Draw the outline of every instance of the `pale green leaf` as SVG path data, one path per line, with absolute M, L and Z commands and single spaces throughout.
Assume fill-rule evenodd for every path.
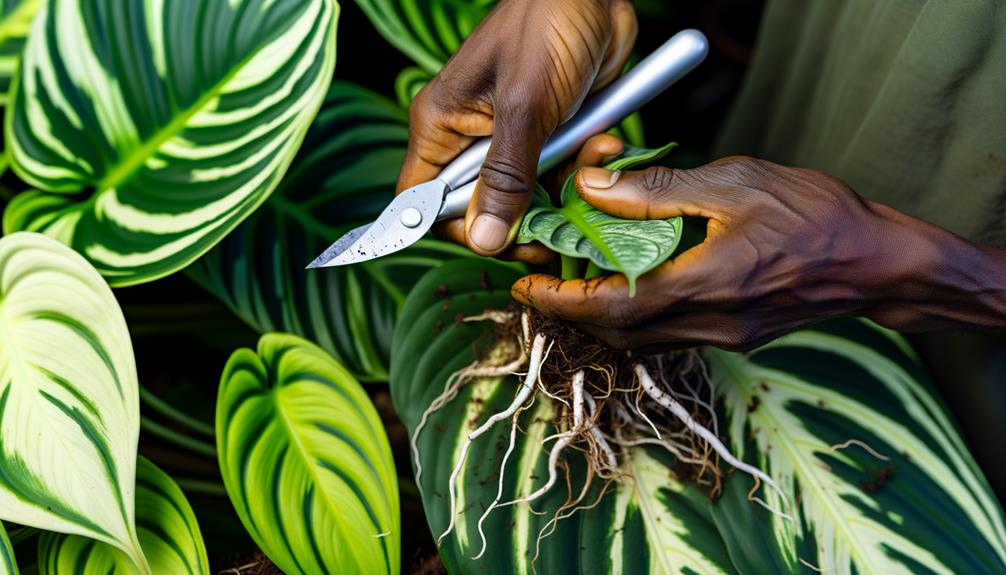
M 773 556 L 793 570 L 801 569 L 801 559 L 830 574 L 965 573 L 1006 573 L 1006 528 L 1001 508 L 914 355 L 899 335 L 863 323 L 850 321 L 827 324 L 785 336 L 746 356 L 712 349 L 705 351 L 718 388 L 725 396 L 734 450 L 764 469 L 782 485 L 799 520 L 790 522 L 755 509 L 739 497 L 719 521 L 740 531 L 731 550 L 744 562 L 760 563 Z M 785 505 L 769 491 L 768 502 L 781 510 Z M 758 546 L 752 534 L 774 534 Z
M 139 424 L 137 380 L 129 333 L 117 303 L 105 281 L 80 255 L 45 235 L 23 232 L 0 238 L 0 519 L 42 529 L 82 535 L 105 542 L 123 550 L 142 570 L 146 567 L 134 527 L 134 476 Z
M 283 331 L 307 338 L 328 351 L 361 381 L 387 381 L 392 330 L 406 294 L 424 272 L 447 259 L 468 253 L 465 248 L 426 237 L 405 251 L 352 266 L 305 270 L 304 266 L 345 232 L 375 218 L 393 197 L 397 175 L 405 155 L 408 139 L 407 114 L 390 100 L 351 83 L 335 81 L 287 176 L 265 204 L 188 270 L 193 277 L 233 309 L 244 320 L 260 333 Z
M 183 493 L 171 478 L 149 461 L 141 457 L 137 463 L 136 518 L 139 541 L 153 573 L 177 575 L 211 575 L 201 533 L 193 511 Z M 121 552 L 110 546 L 85 537 L 53 533 L 43 533 L 39 540 L 38 562 L 40 575 L 132 575 L 138 572 L 135 567 Z
M 458 481 L 457 527 L 439 549 L 450 573 L 527 574 L 536 573 L 691 573 L 708 574 L 735 573 L 723 542 L 716 531 L 704 496 L 674 479 L 662 454 L 638 450 L 629 465 L 636 480 L 613 485 L 595 507 L 581 510 L 557 524 L 554 533 L 542 539 L 538 549 L 538 536 L 567 496 L 565 487 L 555 489 L 531 506 L 523 504 L 495 509 L 482 526 L 489 542 L 484 557 L 472 559 L 482 547 L 476 526 L 483 512 L 496 497 L 501 463 L 511 427 L 501 424 L 475 442 Z M 511 302 L 509 288 L 522 272 L 491 260 L 467 259 L 450 262 L 426 275 L 410 295 L 403 313 L 412 321 L 400 323 L 395 334 L 391 389 L 396 408 L 411 435 L 429 404 L 441 392 L 448 377 L 493 345 L 492 328 L 484 323 L 461 323 L 456 317 L 476 315 L 487 309 L 504 308 Z M 417 442 L 423 470 L 419 485 L 431 531 L 439 536 L 450 520 L 447 486 L 459 448 L 475 424 L 506 407 L 512 401 L 517 378 L 486 378 L 464 386 L 456 399 L 432 415 Z M 547 477 L 547 452 L 542 440 L 555 431 L 547 422 L 553 415 L 548 402 L 541 398 L 521 417 L 521 431 L 504 478 L 504 501 L 527 495 L 542 485 Z M 577 490 L 582 483 L 582 467 L 573 456 L 571 481 Z M 603 481 L 598 481 L 586 501 L 586 507 L 597 501 Z
M 197 0 L 158 2 L 102 2 L 98 0 L 52 0 L 42 5 L 34 22 L 11 93 L 4 134 L 16 173 L 37 189 L 18 196 L 4 214 L 4 230 L 43 231 L 82 252 L 113 286 L 129 285 L 151 280 L 175 272 L 208 250 L 266 200 L 287 169 L 329 86 L 335 62 L 335 25 L 339 7 L 331 0 L 292 0 L 280 2 Z
M 43 0 L 1 0 L 0 5 L 0 106 L 6 106 L 9 88 L 16 69 L 32 22 Z
M 264 553 L 288 575 L 327 573 L 398 573 L 401 541 L 397 481 L 390 450 L 380 419 L 365 392 L 348 372 L 320 348 L 300 338 L 284 334 L 267 334 L 260 339 L 257 351 L 238 349 L 231 357 L 223 373 L 217 407 L 217 438 L 220 466 L 227 492 L 242 522 Z
M 517 243 L 539 241 L 552 250 L 566 256 L 589 260 L 603 270 L 623 273 L 629 281 L 630 294 L 634 293 L 635 279 L 669 259 L 680 241 L 682 229 L 682 218 L 673 218 L 666 220 L 628 220 L 609 215 L 591 206 L 576 193 L 573 174 L 566 180 L 561 193 L 561 207 L 553 206 L 539 193 L 537 204 L 525 216 L 519 231 Z M 620 158 L 604 166 L 611 170 L 630 169 L 659 159 L 675 145 L 670 144 L 662 148 L 647 150 L 628 147 Z

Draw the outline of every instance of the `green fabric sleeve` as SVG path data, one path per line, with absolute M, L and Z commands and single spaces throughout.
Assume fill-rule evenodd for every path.
M 748 154 L 785 164 L 819 169 L 843 179 L 862 195 L 976 240 L 1006 248 L 1006 3 L 996 0 L 769 0 L 751 68 L 717 147 L 717 155 Z

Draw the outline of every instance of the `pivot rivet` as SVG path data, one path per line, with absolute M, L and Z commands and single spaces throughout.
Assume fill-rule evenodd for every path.
M 402 211 L 400 218 L 401 223 L 408 228 L 416 228 L 422 221 L 422 214 L 417 208 L 409 207 Z

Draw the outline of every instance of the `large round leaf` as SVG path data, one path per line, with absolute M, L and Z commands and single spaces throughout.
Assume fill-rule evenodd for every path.
M 552 535 L 542 540 L 536 565 L 538 572 L 771 573 L 823 571 L 827 573 L 999 573 L 1006 569 L 1003 514 L 903 339 L 861 323 L 848 321 L 794 334 L 747 355 L 707 349 L 706 356 L 729 413 L 729 426 L 724 426 L 734 449 L 775 476 L 789 496 L 789 505 L 770 495 L 769 503 L 796 516 L 792 522 L 771 514 L 745 497 L 752 484 L 744 473 L 729 476 L 723 496 L 712 504 L 673 477 L 671 461 L 655 453 L 636 451 L 626 467 L 635 479 L 616 486 L 598 506 L 561 521 Z M 411 432 L 448 377 L 494 345 L 492 328 L 453 320 L 510 304 L 508 289 L 517 273 L 486 261 L 451 262 L 427 274 L 410 296 L 403 313 L 412 320 L 396 330 L 391 382 L 396 407 Z M 481 546 L 476 523 L 497 494 L 500 464 L 509 440 L 509 425 L 501 425 L 474 443 L 458 484 L 458 524 L 440 550 L 451 572 L 528 573 L 539 532 L 566 497 L 565 488 L 535 503 L 536 516 L 525 506 L 497 508 L 483 526 L 489 546 L 484 558 L 473 560 Z M 439 535 L 449 523 L 448 481 L 460 447 L 474 425 L 510 404 L 518 381 L 512 378 L 477 380 L 431 417 L 418 442 L 423 469 L 420 487 L 432 532 Z M 504 476 L 504 501 L 528 494 L 545 480 L 543 438 L 552 433 L 544 422 L 551 413 L 546 398 L 538 397 L 534 409 L 520 420 L 522 429 Z M 573 486 L 583 484 L 576 458 L 571 458 Z M 837 448 L 854 438 L 891 460 L 879 460 L 856 442 Z
M 747 356 L 709 349 L 706 353 L 715 380 L 726 401 L 733 449 L 777 479 L 791 502 L 798 502 L 796 522 L 772 516 L 738 496 L 714 507 L 718 523 L 734 542 L 730 549 L 739 562 L 761 573 L 781 564 L 796 572 L 808 563 L 828 573 L 892 574 L 899 573 L 1006 573 L 1006 529 L 1003 512 L 912 351 L 901 337 L 863 322 L 849 321 L 827 324 L 778 339 Z M 770 493 L 769 503 L 783 505 Z M 757 542 L 752 532 L 765 536 Z
M 19 524 L 94 538 L 122 549 L 140 568 L 146 568 L 134 527 L 134 475 L 139 426 L 137 378 L 130 339 L 122 314 L 106 282 L 80 255 L 52 239 L 38 234 L 23 232 L 0 238 L 0 518 Z
M 4 228 L 43 231 L 81 251 L 114 286 L 153 280 L 185 266 L 210 248 L 264 201 L 283 176 L 326 92 L 335 63 L 335 0 L 290 0 L 281 2 L 204 0 L 129 2 L 121 0 L 52 0 L 41 7 L 28 40 L 19 74 L 15 78 L 4 132 L 16 173 L 39 190 L 20 195 L 6 210 Z
M 480 517 L 497 495 L 500 465 L 509 439 L 510 425 L 501 424 L 474 443 L 458 484 L 458 525 L 439 550 L 451 573 L 532 573 L 532 561 L 538 573 L 733 573 L 724 544 L 714 528 L 707 502 L 700 493 L 674 480 L 662 455 L 639 450 L 630 467 L 637 480 L 610 488 L 600 505 L 558 522 L 553 533 L 537 543 L 539 535 L 568 496 L 565 487 L 556 488 L 533 505 L 535 512 L 526 504 L 495 509 L 482 525 L 489 545 L 483 558 L 472 560 L 482 547 L 477 526 Z M 411 321 L 400 323 L 395 335 L 391 387 L 396 409 L 412 433 L 426 408 L 440 392 L 448 375 L 471 363 L 475 355 L 493 344 L 490 325 L 458 322 L 457 318 L 509 305 L 509 287 L 520 274 L 516 269 L 488 260 L 467 259 L 450 262 L 428 274 L 414 289 L 402 314 Z M 474 425 L 511 403 L 517 381 L 513 378 L 494 378 L 467 385 L 456 399 L 431 417 L 417 443 L 423 468 L 420 487 L 429 524 L 436 537 L 450 522 L 448 483 L 460 447 Z M 552 409 L 541 399 L 521 419 L 521 430 L 504 477 L 503 501 L 531 494 L 546 481 L 548 473 L 542 440 L 555 431 L 546 423 Z M 601 494 L 597 488 L 586 499 L 588 506 Z M 574 477 L 573 484 L 577 490 L 583 482 Z
M 141 457 L 137 464 L 136 515 L 138 538 L 153 573 L 177 575 L 211 575 L 202 537 L 195 515 L 181 490 L 171 478 L 149 461 Z M 38 564 L 40 575 L 131 575 L 138 572 L 135 567 L 120 551 L 107 545 L 81 536 L 52 533 L 43 533 L 39 540 Z
M 33 19 L 43 0 L 0 0 L 0 106 L 6 105 L 11 79 L 16 69 Z
M 217 407 L 217 440 L 220 465 L 226 489 L 245 527 L 267 556 L 287 574 L 398 573 L 401 537 L 396 476 L 388 442 L 376 412 L 362 388 L 346 370 L 321 349 L 295 336 L 269 333 L 260 339 L 257 352 L 240 348 L 231 357 L 223 373 Z
M 336 81 L 287 176 L 265 204 L 211 251 L 189 268 L 191 275 L 233 309 L 246 322 L 261 333 L 276 331 L 294 333 L 317 343 L 334 356 L 359 379 L 386 381 L 392 332 L 397 313 L 410 287 L 429 269 L 444 260 L 467 252 L 461 247 L 427 238 L 407 250 L 349 267 L 304 270 L 304 266 L 348 230 L 376 217 L 393 196 L 395 183 L 406 150 L 408 134 L 406 112 L 381 96 L 351 83 Z

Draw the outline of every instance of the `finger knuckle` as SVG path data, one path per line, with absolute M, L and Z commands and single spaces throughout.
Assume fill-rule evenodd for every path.
M 514 162 L 504 158 L 494 158 L 485 162 L 480 171 L 480 177 L 484 185 L 492 190 L 500 193 L 503 198 L 499 201 L 508 201 L 504 198 L 521 198 L 529 192 L 532 184 L 524 170 Z

